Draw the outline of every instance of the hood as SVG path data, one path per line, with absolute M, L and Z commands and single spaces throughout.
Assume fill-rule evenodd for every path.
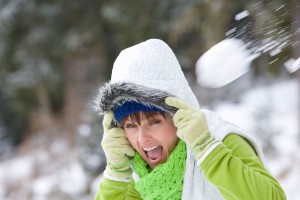
M 99 89 L 97 97 L 95 101 L 96 105 L 96 110 L 99 115 L 103 115 L 106 111 L 113 110 L 117 106 L 128 100 L 136 101 L 148 105 L 153 105 L 171 114 L 175 112 L 174 108 L 168 106 L 164 103 L 164 99 L 168 96 L 175 96 L 185 101 L 196 108 L 200 106 L 187 81 L 175 55 L 169 46 L 161 40 L 157 39 L 151 39 L 123 50 L 117 58 L 113 66 L 111 80 Z

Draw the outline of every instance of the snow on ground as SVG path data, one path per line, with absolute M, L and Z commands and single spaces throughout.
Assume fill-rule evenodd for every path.
M 264 147 L 269 169 L 273 175 L 277 178 L 287 194 L 287 199 L 292 200 L 298 200 L 300 197 L 300 192 L 299 188 L 300 182 L 300 170 L 299 123 L 299 98 L 299 90 L 296 79 L 262 87 L 256 88 L 245 93 L 240 99 L 240 103 L 236 104 L 230 103 L 223 103 L 217 106 L 214 110 L 218 113 L 225 119 L 234 123 L 251 133 L 253 133 L 253 136 L 258 139 L 262 147 Z M 268 147 L 267 143 L 272 145 L 273 148 Z
M 25 155 L 22 155 L 0 162 L 0 200 L 14 200 L 18 199 L 29 200 L 66 199 L 78 200 L 85 199 L 93 199 L 87 197 L 88 195 L 90 178 L 77 158 L 75 153 L 70 152 L 60 151 L 58 155 L 52 154 L 59 149 L 61 150 L 65 148 L 57 147 L 54 149 L 50 149 L 52 153 L 40 147 L 37 147 L 34 152 L 31 152 Z M 63 141 L 59 140 L 53 142 L 53 144 L 59 145 Z

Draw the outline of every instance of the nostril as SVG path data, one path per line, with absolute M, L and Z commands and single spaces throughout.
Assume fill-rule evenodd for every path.
M 150 142 L 151 141 L 151 137 L 147 136 L 149 135 L 142 134 L 138 136 L 138 140 L 140 144 L 146 144 Z

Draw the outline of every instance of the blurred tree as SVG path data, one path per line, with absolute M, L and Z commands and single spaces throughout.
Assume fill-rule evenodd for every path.
M 25 1 L 1 1 L 1 38 L 2 44 L 1 59 L 2 65 L 1 76 L 3 95 L 9 99 L 7 109 L 15 112 L 14 118 L 5 114 L 4 119 L 14 121 L 23 116 L 29 122 L 19 126 L 18 139 L 24 134 L 28 123 L 31 131 L 44 130 L 51 132 L 57 132 L 57 128 L 62 126 L 66 128 L 64 132 L 72 135 L 76 134 L 76 126 L 80 120 L 84 104 L 89 101 L 92 91 L 88 88 L 95 88 L 100 81 L 105 79 L 109 69 L 109 55 L 106 50 L 107 46 L 111 47 L 113 43 L 105 46 L 104 38 L 108 38 L 109 34 L 102 31 L 100 5 L 96 0 L 87 4 L 82 1 L 71 1 L 62 3 L 58 1 L 43 2 L 33 0 Z M 11 131 L 15 127 L 15 123 L 6 124 Z
M 84 1 L 41 1 L 33 0 L 25 1 L 15 0 L 9 1 L 1 1 L 0 33 L 1 47 L 0 57 L 1 61 L 1 93 L 3 93 L 3 99 L 8 99 L 5 112 L 1 113 L 5 122 L 11 121 L 15 123 L 5 123 L 9 132 L 16 128 L 16 121 L 22 121 L 13 137 L 21 140 L 26 132 L 33 134 L 43 130 L 44 134 L 48 132 L 49 137 L 56 134 L 66 135 L 73 144 L 79 123 L 83 123 L 83 116 L 89 106 L 97 86 L 109 78 L 113 62 L 120 50 L 149 38 L 156 37 L 167 41 L 170 33 L 170 27 L 174 19 L 181 10 L 181 5 L 188 3 L 177 1 L 158 1 L 150 2 L 138 1 L 126 2 L 118 0 L 107 2 L 93 0 L 88 3 Z

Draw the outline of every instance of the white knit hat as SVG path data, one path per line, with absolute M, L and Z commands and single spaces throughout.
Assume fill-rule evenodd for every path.
M 150 39 L 146 41 L 125 49 L 120 53 L 115 62 L 113 67 L 111 79 L 111 83 L 122 82 L 129 82 L 148 87 L 162 90 L 167 92 L 182 99 L 195 107 L 199 107 L 198 102 L 187 82 L 175 55 L 169 46 L 161 40 L 157 39 Z

